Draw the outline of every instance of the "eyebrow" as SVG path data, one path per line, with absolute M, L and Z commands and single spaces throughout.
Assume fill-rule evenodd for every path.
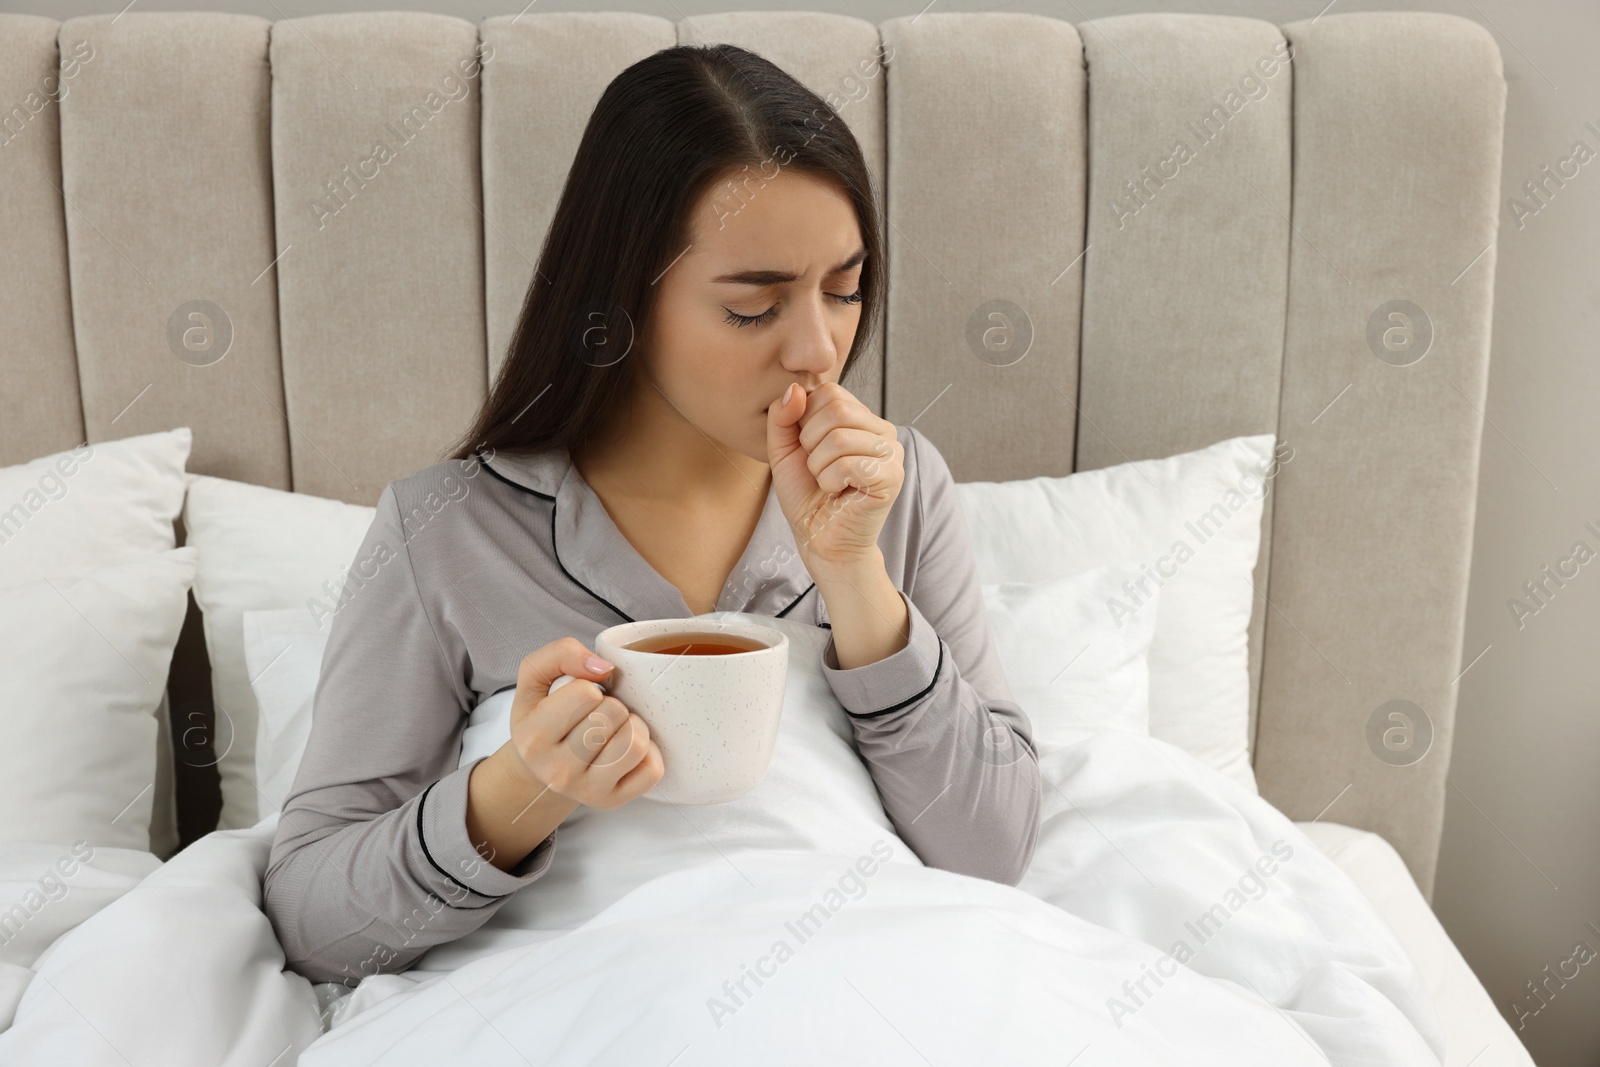
M 757 286 L 766 286 L 789 283 L 798 280 L 799 275 L 786 271 L 766 269 L 758 269 L 727 273 L 712 279 L 713 283 L 730 283 Z M 868 253 L 861 247 L 844 261 L 827 272 L 825 276 L 829 276 L 851 269 L 864 261 Z

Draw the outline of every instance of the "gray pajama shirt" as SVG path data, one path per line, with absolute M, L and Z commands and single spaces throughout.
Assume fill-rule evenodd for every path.
M 515 683 L 519 664 L 531 650 L 572 635 L 591 647 L 600 630 L 627 620 L 692 616 L 684 598 L 626 540 L 562 448 L 529 455 L 504 453 L 438 463 L 388 485 L 351 569 L 322 660 L 309 741 L 279 821 L 265 877 L 264 905 L 293 969 L 311 979 L 355 984 L 368 974 L 405 971 L 431 946 L 458 939 L 485 923 L 510 895 L 536 881 L 557 858 L 558 828 L 508 873 L 482 859 L 466 836 L 469 765 L 457 768 L 467 717 L 479 701 Z M 944 457 L 920 431 L 900 426 L 907 476 L 878 540 L 889 575 L 907 602 L 911 630 L 907 647 L 874 663 L 841 671 L 830 637 L 821 670 L 849 716 L 857 745 L 895 830 L 926 865 L 1015 885 L 1029 866 L 1039 830 L 1040 778 L 1029 719 L 1011 696 L 987 621 L 968 531 Z M 792 531 L 771 489 L 756 528 L 715 607 L 828 625 L 827 608 L 798 556 Z

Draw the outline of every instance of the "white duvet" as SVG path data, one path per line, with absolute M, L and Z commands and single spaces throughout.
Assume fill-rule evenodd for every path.
M 193 845 L 54 942 L 35 962 L 11 1028 L 0 1033 L 0 1063 L 279 1067 L 357 1064 L 1016 1064 L 1437 1065 L 1444 1045 L 1433 1007 L 1410 959 L 1354 884 L 1271 805 L 1167 743 L 1115 730 L 1041 748 L 1045 814 L 1033 865 L 1019 888 L 924 867 L 893 832 L 849 739 L 849 725 L 812 663 L 827 633 L 780 619 L 796 648 L 780 740 L 766 778 L 740 802 L 694 809 L 639 801 L 611 813 L 579 812 L 560 829 L 552 871 L 512 899 L 478 932 L 428 952 L 411 972 L 368 979 L 353 993 L 290 973 L 259 902 L 276 815 L 249 830 L 219 831 Z M 487 707 L 475 719 L 468 750 L 502 730 Z

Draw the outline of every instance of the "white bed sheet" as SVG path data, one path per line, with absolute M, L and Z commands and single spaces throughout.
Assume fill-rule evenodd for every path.
M 1440 923 L 1395 849 L 1380 835 L 1341 824 L 1320 822 L 1295 822 L 1295 826 L 1354 881 L 1393 930 L 1423 976 L 1432 995 L 1446 1034 L 1446 1067 L 1535 1067 L 1534 1062 Z
M 950 1061 L 1058 1064 L 1091 1043 L 1113 1062 L 1415 1067 L 1443 1060 L 1447 1033 L 1418 961 L 1438 958 L 1438 940 L 1409 948 L 1352 876 L 1267 801 L 1167 742 L 1116 729 L 1038 746 L 1044 789 L 1040 834 L 1029 875 L 1015 887 L 926 868 L 893 832 L 841 709 L 817 669 L 793 670 L 782 738 L 763 782 L 746 798 L 691 814 L 644 803 L 563 825 L 563 864 L 472 934 L 431 950 L 413 971 L 368 979 L 341 1005 L 291 971 L 262 907 L 261 884 L 276 821 L 207 835 L 137 882 L 125 876 L 98 902 L 74 894 L 39 918 L 87 916 L 34 957 L 48 930 L 13 961 L 14 1022 L 0 1034 L 0 1063 L 205 1065 L 437 1064 L 467 1057 L 481 1063 L 544 1064 L 640 1063 L 693 1044 L 695 1063 L 924 1062 L 912 1048 L 940 1048 Z M 763 960 L 781 962 L 780 995 L 733 986 Z M 822 937 L 789 933 L 796 915 L 829 923 Z M 820 642 L 826 635 L 795 624 L 794 642 Z M 47 854 L 15 871 L 24 886 Z M 820 664 L 820 643 L 801 660 Z
M 1438 1010 L 1447 1040 L 1445 1067 L 1533 1067 L 1533 1062 L 1429 907 L 1396 851 L 1378 834 L 1331 822 L 1301 822 L 1294 824 L 1358 886 L 1392 929 L 1419 969 Z M 88 877 L 80 869 L 69 882 L 75 886 L 71 900 L 50 907 L 51 931 L 43 937 L 50 941 L 136 884 L 160 864 L 151 856 L 125 857 L 120 850 L 99 850 Z M 16 976 L 0 1017 L 0 1032 L 10 1025 L 11 1010 L 34 973 L 24 966 L 0 965 L 0 978 Z M 20 877 L 24 871 L 35 877 L 60 857 L 46 846 L 37 846 L 40 855 L 11 855 L 7 867 Z M 256 847 L 264 852 L 271 835 L 258 835 Z M 96 879 L 94 885 L 85 884 L 85 877 Z
M 857 856 L 759 848 L 720 856 L 652 878 L 577 929 L 526 944 L 484 944 L 478 957 L 440 975 L 416 971 L 368 979 L 352 997 L 372 1002 L 319 1024 L 326 1000 L 303 977 L 283 971 L 283 953 L 261 908 L 260 884 L 277 816 L 249 830 L 217 831 L 181 852 L 57 941 L 37 960 L 10 1030 L 0 1031 L 0 1062 L 126 1067 L 128 1063 L 249 1067 L 380 1062 L 432 1065 L 468 1057 L 483 1063 L 550 1063 L 640 1062 L 694 1043 L 699 1063 L 848 1062 L 865 1049 L 871 1062 L 925 1062 L 902 1042 L 948 1051 L 954 1062 L 1059 1063 L 1091 1042 L 1119 1062 L 1249 1064 L 1333 1063 L 1339 1067 L 1438 1063 L 1445 1035 L 1418 967 L 1353 880 L 1274 808 L 1178 750 L 1139 735 L 1111 731 L 1043 754 L 1068 798 L 1051 789 L 1035 883 L 1045 896 L 899 861 L 879 864 L 862 899 L 831 901 L 828 886 Z M 820 899 L 833 917 L 780 972 L 783 995 L 757 995 L 725 1029 L 703 1015 L 710 997 Z M 1229 909 L 1225 936 L 1206 936 L 1187 965 L 1164 969 L 1156 944 L 1172 945 L 1190 921 Z M 1235 884 L 1269 844 L 1298 843 L 1254 899 L 1231 902 L 1213 883 Z M 1108 1001 L 1151 971 L 1172 976 L 1137 1002 L 1137 1018 L 1113 1018 Z
M 1393 930 L 1423 976 L 1439 1012 L 1447 1038 L 1446 1067 L 1533 1067 L 1534 1063 L 1428 905 L 1396 851 L 1379 835 L 1342 824 L 1318 821 L 1294 824 L 1356 883 Z M 49 928 L 25 959 L 0 963 L 0 1028 L 10 1025 L 12 1011 L 33 973 L 24 966 L 51 941 L 124 892 L 161 864 L 153 856 L 99 849 L 88 875 L 79 870 L 66 882 L 73 886 L 71 900 L 52 905 L 27 933 Z M 31 888 L 43 871 L 62 858 L 65 851 L 44 846 L 14 846 L 2 865 Z M 13 937 L 10 946 L 21 951 L 25 944 Z

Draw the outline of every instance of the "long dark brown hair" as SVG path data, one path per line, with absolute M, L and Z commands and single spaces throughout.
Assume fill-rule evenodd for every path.
M 524 453 L 577 444 L 605 424 L 637 380 L 637 354 L 618 357 L 634 338 L 646 336 L 658 280 L 690 243 L 690 212 L 714 182 L 731 180 L 727 201 L 732 210 L 783 169 L 834 180 L 853 202 L 867 255 L 860 278 L 862 315 L 840 378 L 845 377 L 876 330 L 887 276 L 879 221 L 864 155 L 848 127 L 826 102 L 769 60 L 731 44 L 665 48 L 626 68 L 608 85 L 587 123 L 526 295 L 506 358 L 473 424 L 445 458 L 465 460 L 475 451 Z

